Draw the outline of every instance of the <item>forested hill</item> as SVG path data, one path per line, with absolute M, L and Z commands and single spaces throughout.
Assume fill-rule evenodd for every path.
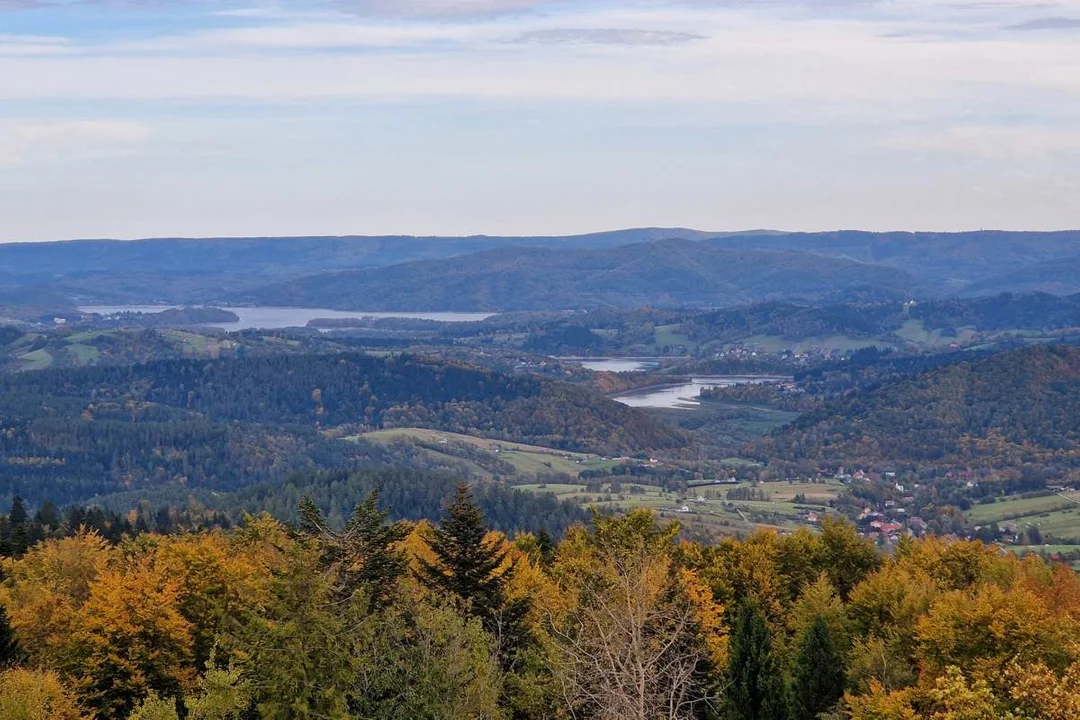
M 222 360 L 168 360 L 126 367 L 104 367 L 24 373 L 0 378 L 0 493 L 67 502 L 119 490 L 173 484 L 228 490 L 255 482 L 276 480 L 295 470 L 316 467 L 349 467 L 366 456 L 355 444 L 336 438 L 382 427 L 426 427 L 574 450 L 589 450 L 612 455 L 635 454 L 682 444 L 682 436 L 635 410 L 580 387 L 409 356 L 378 358 L 357 354 L 309 356 L 283 356 Z
M 264 304 L 398 310 L 519 310 L 654 306 L 658 307 L 731 305 L 765 299 L 789 297 L 812 298 L 871 288 L 880 295 L 895 296 L 912 292 L 919 284 L 905 271 L 850 260 L 795 252 L 720 249 L 694 241 L 674 239 L 601 250 L 554 250 L 539 248 L 507 248 L 441 260 L 408 263 L 387 268 L 323 274 L 257 289 L 236 299 Z
M 985 359 L 935 368 L 925 373 L 854 393 L 827 403 L 823 409 L 804 416 L 779 431 L 752 444 L 751 452 L 760 458 L 806 459 L 853 463 L 889 461 L 925 464 L 1012 467 L 1034 464 L 1080 465 L 1080 349 L 1068 346 L 1037 346 L 995 355 Z
M 1080 327 L 1080 294 L 1063 297 L 1038 292 L 1021 294 L 1007 293 L 984 297 L 943 299 L 914 303 L 898 300 L 887 302 L 858 302 L 810 304 L 785 301 L 775 301 L 719 310 L 689 317 L 685 322 L 687 333 L 694 339 L 705 341 L 741 341 L 757 335 L 779 336 L 791 340 L 839 335 L 855 338 L 878 338 L 896 341 L 902 338 L 906 328 L 914 327 L 925 332 L 939 331 L 945 337 L 954 337 L 964 328 L 979 332 L 1066 330 Z
M 1001 282 L 990 278 L 1042 263 L 1042 270 L 1052 272 L 1056 263 L 1069 258 L 1075 263 L 1080 254 L 1080 231 L 1048 232 L 1011 232 L 987 230 L 974 232 L 947 233 L 939 232 L 895 232 L 879 233 L 850 231 L 748 235 L 710 239 L 705 242 L 716 247 L 728 249 L 789 250 L 846 258 L 902 269 L 933 285 L 943 294 L 963 290 L 974 283 L 981 283 L 976 294 L 989 294 L 1006 290 L 1041 289 L 1033 284 L 1022 286 L 1015 282 Z M 1065 289 L 1062 294 L 1079 291 Z
M 80 240 L 64 242 L 0 244 L 0 281 L 13 292 L 8 302 L 0 290 L 0 304 L 28 304 L 52 308 L 62 305 L 65 297 L 104 303 L 200 303 L 223 300 L 224 289 L 251 288 L 282 280 L 334 270 L 380 267 L 417 260 L 442 258 L 500 248 L 527 247 L 565 248 L 605 248 L 672 237 L 695 239 L 723 235 L 679 228 L 642 228 L 566 236 L 502 237 L 497 236 L 441 237 L 388 236 L 255 237 L 239 238 L 166 238 L 129 241 L 103 240 Z

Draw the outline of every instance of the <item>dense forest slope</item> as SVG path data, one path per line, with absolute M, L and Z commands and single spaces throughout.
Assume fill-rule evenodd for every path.
M 525 310 L 603 307 L 729 305 L 779 297 L 817 297 L 870 287 L 887 294 L 910 292 L 918 283 L 904 271 L 844 259 L 799 253 L 717 249 L 688 240 L 666 240 L 603 250 L 502 249 L 437 261 L 423 261 L 374 270 L 349 271 L 310 277 L 257 290 L 239 298 L 263 304 L 372 309 Z
M 1058 294 L 1080 293 L 1080 256 L 1065 258 L 1060 258 L 1016 269 L 994 276 L 968 286 L 964 294 L 971 295 L 983 294 L 989 290 L 1006 290 L 1016 292 L 1024 292 L 1039 291 Z
M 14 289 L 12 301 L 32 301 L 37 306 L 56 308 L 58 297 L 76 298 L 89 304 L 157 301 L 176 303 L 221 301 L 224 288 L 236 289 L 262 285 L 271 280 L 281 280 L 334 270 L 377 267 L 425 259 L 436 259 L 500 248 L 527 247 L 562 248 L 604 248 L 674 237 L 694 239 L 719 235 L 684 229 L 643 228 L 567 236 L 501 237 L 493 236 L 447 237 L 377 236 L 352 236 L 188 239 L 151 239 L 134 241 L 86 240 L 51 243 L 0 244 L 0 284 Z M 0 291 L 0 307 L 9 302 Z
M 943 336 L 955 336 L 962 328 L 981 333 L 1011 331 L 1048 331 L 1080 328 L 1080 294 L 1062 297 L 1045 293 L 1002 294 L 972 298 L 953 298 L 914 303 L 895 301 L 875 303 L 859 302 L 806 304 L 788 301 L 774 301 L 698 314 L 687 318 L 684 323 L 688 335 L 695 340 L 734 342 L 757 336 L 776 336 L 790 340 L 841 335 L 853 338 L 903 339 L 916 329 L 922 333 L 937 332 Z
M 1002 467 L 1049 463 L 1074 465 L 1080 463 L 1080 349 L 1066 346 L 1038 346 L 999 354 L 981 360 L 938 367 L 918 375 L 849 394 L 829 402 L 821 410 L 807 414 L 776 433 L 751 445 L 751 453 L 762 458 L 806 459 L 844 462 L 881 461 Z
M 856 260 L 903 269 L 945 291 L 960 291 L 970 284 L 1044 262 L 1050 268 L 1055 261 L 1080 256 L 1080 230 L 1061 232 L 1020 232 L 986 231 L 955 233 L 921 232 L 902 232 L 878 233 L 854 231 L 752 235 L 710 239 L 707 244 L 726 249 L 755 249 L 794 250 Z M 1014 288 L 987 283 L 979 289 L 981 295 Z
M 899 288 L 906 294 L 923 289 L 923 296 L 1039 289 L 1064 294 L 1080 290 L 1058 263 L 1080 258 L 1080 232 L 873 233 L 849 231 L 820 233 L 704 232 L 682 228 L 641 228 L 572 236 L 501 237 L 487 236 L 453 237 L 363 236 L 282 238 L 162 239 L 131 241 L 91 240 L 0 245 L 0 306 L 31 306 L 56 313 L 67 303 L 209 303 L 232 299 L 270 283 L 285 283 L 320 274 L 400 265 L 417 261 L 439 261 L 492 251 L 521 252 L 527 265 L 537 249 L 565 257 L 572 270 L 556 264 L 547 280 L 563 286 L 566 273 L 590 273 L 597 269 L 586 250 L 617 252 L 621 246 L 679 239 L 693 245 L 703 257 L 716 250 L 739 253 L 797 253 L 817 258 L 793 263 L 796 276 L 763 274 L 749 266 L 746 290 L 736 281 L 736 293 L 725 287 L 731 275 L 700 284 L 695 267 L 660 261 L 652 277 L 616 273 L 609 279 L 623 292 L 648 291 L 657 274 L 684 273 L 692 284 L 686 302 L 699 302 L 703 290 L 729 304 L 767 297 L 813 295 L 849 289 L 851 278 L 822 264 L 834 259 L 853 267 L 870 267 L 862 283 L 892 285 L 882 267 L 911 275 L 919 284 Z M 477 289 L 477 301 L 469 307 L 498 307 L 481 301 L 499 297 L 499 288 Z M 545 296 L 533 287 L 531 302 L 506 307 L 535 307 Z M 760 282 L 781 284 L 794 280 L 793 289 L 773 288 L 763 293 Z M 808 274 L 821 274 L 821 286 L 797 275 L 800 267 Z M 300 287 L 292 288 L 294 302 L 308 302 Z M 439 275 L 428 267 L 428 277 L 451 282 L 455 277 Z M 373 299 L 359 294 L 349 298 L 349 305 Z M 458 291 L 439 301 L 469 296 Z M 611 266 L 596 280 L 606 283 Z M 678 293 L 660 303 L 682 301 Z M 623 280 L 642 286 L 619 288 Z
M 141 365 L 33 372 L 0 378 L 0 495 L 18 493 L 29 498 L 67 502 L 124 489 L 174 484 L 227 490 L 313 467 L 346 468 L 372 457 L 363 446 L 335 438 L 383 427 L 428 427 L 573 450 L 592 450 L 608 454 L 634 454 L 682 444 L 683 437 L 637 411 L 580 387 L 407 356 L 384 358 L 345 354 L 216 360 L 159 361 Z

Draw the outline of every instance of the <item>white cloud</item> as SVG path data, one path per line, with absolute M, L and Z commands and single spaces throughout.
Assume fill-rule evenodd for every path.
M 70 39 L 62 37 L 7 34 L 0 33 L 0 56 L 26 56 L 74 54 L 77 50 L 72 47 Z
M 83 158 L 98 158 L 127 152 L 150 138 L 150 131 L 144 124 L 123 121 L 87 120 L 53 121 L 10 121 L 0 121 L 0 166 L 14 166 L 43 161 L 50 162 Z

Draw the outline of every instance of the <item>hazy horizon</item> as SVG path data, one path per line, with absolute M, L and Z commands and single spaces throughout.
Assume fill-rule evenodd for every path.
M 778 235 L 853 232 L 863 232 L 875 234 L 962 234 L 986 232 L 1034 232 L 1061 233 L 1080 232 L 1080 226 L 1056 228 L 1047 230 L 984 228 L 953 230 L 916 229 L 866 230 L 862 228 L 829 228 L 818 230 L 778 230 L 770 228 L 758 228 L 743 230 L 702 230 L 698 228 L 642 226 L 610 228 L 592 231 L 561 233 L 490 233 L 450 234 L 414 234 L 395 232 L 374 234 L 364 233 L 319 234 L 315 233 L 291 235 L 202 235 L 198 236 L 162 235 L 139 237 L 75 237 L 40 239 L 36 240 L 0 239 L 0 244 L 34 244 L 90 242 L 120 242 L 187 241 L 274 240 L 278 239 L 408 238 L 421 239 L 513 238 L 580 237 L 638 230 L 655 230 L 688 231 L 710 235 L 733 235 L 773 234 Z

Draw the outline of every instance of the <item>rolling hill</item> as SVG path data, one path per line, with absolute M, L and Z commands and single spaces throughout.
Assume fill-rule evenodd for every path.
M 680 228 L 641 228 L 580 235 L 517 237 L 481 236 L 459 237 L 355 236 L 219 238 L 167 238 L 130 241 L 102 240 L 0 244 L 0 305 L 34 294 L 38 306 L 47 295 L 50 308 L 58 305 L 56 298 L 76 299 L 91 304 L 164 302 L 195 303 L 222 300 L 226 291 L 257 286 L 272 281 L 335 270 L 379 267 L 426 259 L 437 259 L 501 248 L 527 247 L 562 248 L 606 248 L 673 237 L 697 239 L 721 235 Z M 5 290 L 16 297 L 5 300 Z
M 986 359 L 937 367 L 926 372 L 830 400 L 821 410 L 809 413 L 770 436 L 750 444 L 751 455 L 761 458 L 805 459 L 834 462 L 884 462 L 1012 468 L 1033 464 L 1080 465 L 1080 348 L 1044 345 L 996 354 Z
M 964 291 L 964 295 L 976 295 L 985 293 L 989 289 L 1016 292 L 1041 292 L 1062 295 L 1080 293 L 1080 256 L 1060 258 L 1008 271 L 969 285 Z
M 988 231 L 952 233 L 924 232 L 901 232 L 879 233 L 848 231 L 813 233 L 779 233 L 763 235 L 740 235 L 706 240 L 705 244 L 727 249 L 781 250 L 805 252 L 849 259 L 901 269 L 936 287 L 938 296 L 962 291 L 976 283 L 980 284 L 977 291 L 969 294 L 991 294 L 1018 287 L 1004 285 L 994 277 L 1045 263 L 1048 268 L 1055 262 L 1080 256 L 1080 230 L 1057 232 L 1022 232 Z M 1062 294 L 1078 291 L 1066 290 Z
M 718 249 L 689 240 L 673 239 L 600 250 L 554 250 L 539 248 L 506 248 L 441 260 L 421 261 L 377 269 L 321 274 L 252 291 L 236 299 L 263 304 L 406 310 L 521 310 L 653 306 L 724 306 L 771 298 L 797 297 L 812 298 L 869 287 L 891 293 L 910 292 L 918 283 L 904 271 L 846 259 L 801 253 Z
M 364 431 L 398 427 L 420 427 L 570 450 L 623 456 L 683 445 L 686 438 L 646 415 L 587 389 L 528 376 L 508 375 L 467 365 L 402 355 L 384 358 L 348 353 L 213 360 L 164 360 L 135 365 L 40 371 L 0 376 L 0 497 L 18 493 L 35 502 L 47 496 L 57 502 L 75 502 L 115 491 L 176 485 L 222 491 L 282 478 L 290 472 L 311 468 L 349 468 L 372 457 L 371 448 L 341 439 Z

